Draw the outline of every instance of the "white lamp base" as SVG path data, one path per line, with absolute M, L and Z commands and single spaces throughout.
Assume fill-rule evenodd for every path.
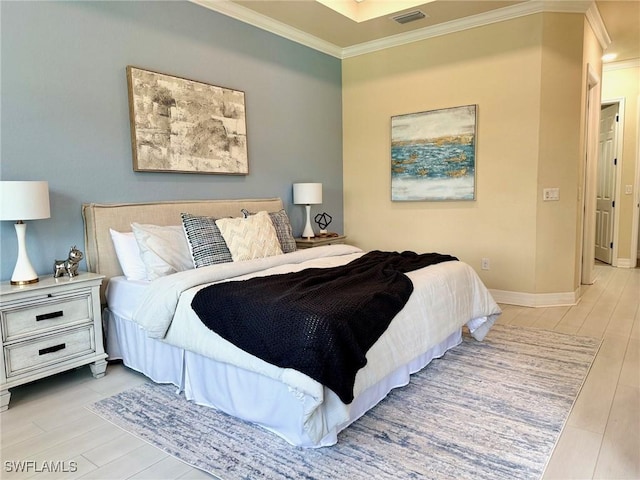
M 308 204 L 305 206 L 306 210 L 306 224 L 304 230 L 302 234 L 302 237 L 306 238 L 310 238 L 315 236 L 314 232 L 311 226 L 310 219 L 310 205 Z
M 11 280 L 11 285 L 25 285 L 39 282 L 38 276 L 31 264 L 26 249 L 26 224 L 19 222 L 15 224 L 15 228 L 18 242 L 18 256 Z

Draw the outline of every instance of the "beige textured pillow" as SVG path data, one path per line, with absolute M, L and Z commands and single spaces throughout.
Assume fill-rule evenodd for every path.
M 194 268 L 189 248 L 182 225 L 172 226 L 160 226 L 156 225 L 132 223 L 132 230 L 138 245 L 141 258 L 145 266 L 148 280 L 154 280 L 162 276 Z
M 273 224 L 267 212 L 262 211 L 246 218 L 227 218 L 219 219 L 215 222 L 219 229 L 228 247 L 234 261 L 240 261 L 279 255 L 283 253 Z

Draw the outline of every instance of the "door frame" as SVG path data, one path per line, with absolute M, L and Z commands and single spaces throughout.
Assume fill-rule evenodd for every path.
M 579 278 L 581 284 L 593 284 L 595 279 L 594 275 L 595 257 L 595 230 L 597 166 L 599 122 L 601 103 L 601 78 L 589 62 L 587 66 L 585 106 L 585 143 L 584 147 L 585 159 L 585 165 L 583 179 L 584 192 L 582 198 L 582 210 L 583 214 L 582 227 L 581 257 Z
M 635 180 L 633 196 L 633 209 L 632 232 L 631 243 L 632 241 L 631 262 L 630 268 L 635 268 L 638 264 L 638 259 L 640 255 L 640 246 L 639 242 L 640 230 L 640 95 L 637 103 L 636 122 L 637 127 L 635 151 Z
M 617 160 L 615 172 L 615 180 L 613 201 L 615 205 L 613 213 L 613 231 L 612 240 L 613 244 L 611 265 L 615 267 L 619 267 L 618 254 L 619 232 L 620 216 L 622 171 L 623 138 L 624 132 L 624 123 L 625 101 L 625 97 L 617 97 L 619 98 L 602 99 L 600 108 L 617 104 L 618 108 L 618 114 L 619 119 L 616 126 L 615 140 L 615 155 Z

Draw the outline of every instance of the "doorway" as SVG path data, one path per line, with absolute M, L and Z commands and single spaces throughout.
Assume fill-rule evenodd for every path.
M 597 168 L 596 206 L 595 243 L 595 259 L 608 264 L 612 264 L 614 246 L 616 181 L 619 114 L 620 107 L 619 102 L 613 103 L 602 103 L 600 117 Z

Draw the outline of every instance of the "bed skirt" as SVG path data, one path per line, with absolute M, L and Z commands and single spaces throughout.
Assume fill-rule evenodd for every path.
M 461 343 L 461 328 L 443 341 L 407 364 L 400 367 L 377 383 L 363 391 L 348 405 L 343 404 L 332 390 L 324 388 L 324 402 L 319 408 L 324 410 L 317 412 L 313 424 L 324 432 L 321 442 L 313 442 L 308 432 L 309 422 L 305 415 L 305 402 L 317 401 L 291 389 L 287 385 L 269 377 L 208 358 L 149 337 L 138 324 L 104 309 L 103 316 L 108 360 L 122 360 L 127 367 L 140 372 L 155 382 L 176 385 L 177 393 L 184 392 L 186 398 L 198 404 L 215 408 L 231 415 L 257 424 L 275 433 L 293 445 L 304 447 L 316 447 L 329 446 L 337 443 L 337 434 L 386 397 L 390 390 L 408 384 L 412 373 L 422 369 L 433 359 L 441 357 L 448 350 Z M 336 417 L 335 412 L 342 412 L 341 418 Z M 326 416 L 326 410 L 334 413 Z

